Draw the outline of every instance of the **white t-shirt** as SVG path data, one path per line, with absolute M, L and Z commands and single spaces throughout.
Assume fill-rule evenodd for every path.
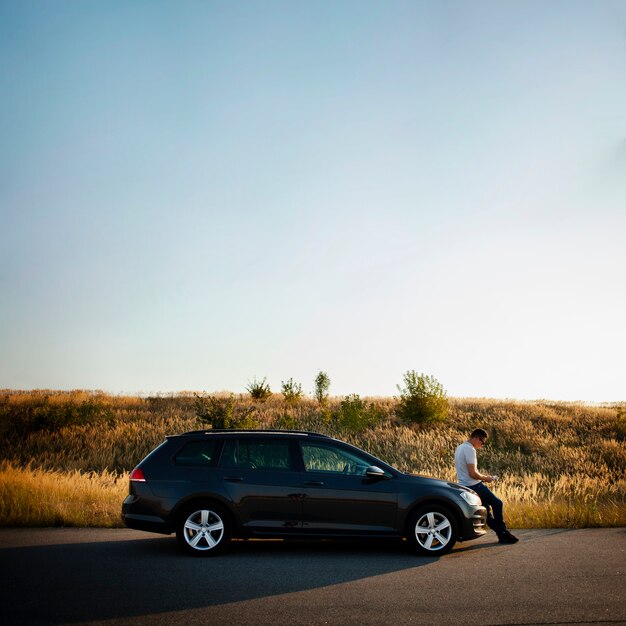
M 472 463 L 477 470 L 477 457 L 476 450 L 472 444 L 467 440 L 456 448 L 455 455 L 455 464 L 458 481 L 462 486 L 472 487 L 482 482 L 473 478 L 469 475 L 467 465 Z

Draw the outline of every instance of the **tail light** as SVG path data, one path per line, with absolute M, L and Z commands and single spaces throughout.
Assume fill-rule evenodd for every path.
M 131 482 L 146 482 L 146 479 L 144 475 L 142 470 L 139 468 L 135 468 L 131 473 L 129 478 Z

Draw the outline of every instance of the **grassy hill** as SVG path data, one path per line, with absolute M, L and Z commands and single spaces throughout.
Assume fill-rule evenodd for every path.
M 231 411 L 262 428 L 290 427 L 319 431 L 352 442 L 404 471 L 455 480 L 453 450 L 476 427 L 484 427 L 491 435 L 486 447 L 479 452 L 479 468 L 502 477 L 493 489 L 505 502 L 508 521 L 512 528 L 557 527 L 626 526 L 626 416 L 621 405 L 602 406 L 545 401 L 524 402 L 477 399 L 451 399 L 447 420 L 426 427 L 402 423 L 397 416 L 398 400 L 391 398 L 330 398 L 323 406 L 308 397 L 290 404 L 278 393 L 261 403 L 247 396 L 221 396 L 214 403 L 229 406 Z M 128 489 L 128 472 L 167 435 L 203 427 L 198 418 L 208 398 L 189 393 L 151 397 L 113 396 L 98 392 L 9 391 L 0 392 L 0 526 L 118 526 L 121 503 Z

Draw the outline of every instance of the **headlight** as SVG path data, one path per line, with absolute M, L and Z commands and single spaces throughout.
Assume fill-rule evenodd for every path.
M 461 491 L 460 496 L 469 504 L 473 506 L 479 506 L 483 503 L 480 498 L 477 494 L 467 491 Z

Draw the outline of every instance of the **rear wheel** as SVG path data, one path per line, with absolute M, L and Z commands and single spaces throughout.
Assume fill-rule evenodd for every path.
M 407 534 L 407 539 L 412 547 L 418 554 L 426 556 L 437 556 L 449 553 L 456 542 L 457 534 L 457 524 L 453 515 L 447 508 L 437 505 L 427 505 L 421 507 L 414 512 L 410 519 Z
M 179 544 L 186 552 L 195 556 L 209 556 L 217 554 L 223 551 L 230 541 L 232 533 L 231 523 L 227 514 L 221 506 L 206 502 L 202 502 L 184 509 L 178 519 L 176 533 Z

